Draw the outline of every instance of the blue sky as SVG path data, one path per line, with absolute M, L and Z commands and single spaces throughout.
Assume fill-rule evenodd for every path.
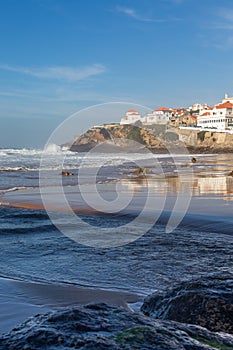
M 43 146 L 53 129 L 69 116 L 82 108 L 111 101 L 125 101 L 145 105 L 153 109 L 162 105 L 170 107 L 187 106 L 196 102 L 204 102 L 211 105 L 221 100 L 226 91 L 233 96 L 233 0 L 102 0 L 0 0 L 0 147 L 10 146 L 33 147 Z M 82 128 L 85 129 L 88 121 L 82 120 Z

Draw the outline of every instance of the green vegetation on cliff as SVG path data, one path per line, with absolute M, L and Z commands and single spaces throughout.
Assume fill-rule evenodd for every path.
M 129 133 L 128 132 L 127 138 L 133 140 L 142 144 L 145 144 L 145 140 L 144 142 L 142 135 L 141 134 L 141 128 L 135 127 L 134 128 L 133 127 Z

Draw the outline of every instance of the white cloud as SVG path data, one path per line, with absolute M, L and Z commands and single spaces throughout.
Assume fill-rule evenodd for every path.
M 229 8 L 219 7 L 221 8 L 216 8 L 212 11 L 212 15 L 214 16 L 207 26 L 204 27 L 210 31 L 211 35 L 210 36 L 208 32 L 208 37 L 205 38 L 206 41 L 205 46 L 209 46 L 214 47 L 217 49 L 225 50 L 231 50 L 233 47 L 233 37 L 232 33 L 233 29 L 233 9 Z
M 229 30 L 229 31 L 233 30 L 233 10 L 232 8 L 222 7 L 217 7 L 219 8 L 215 8 L 213 12 L 212 10 L 212 15 L 213 17 L 211 22 L 209 22 L 209 25 L 210 29 L 218 30 L 220 29 L 224 31 L 225 30 Z
M 212 29 L 219 30 L 219 29 L 224 30 L 232 30 L 233 28 L 233 11 L 232 9 L 224 8 L 219 8 L 215 11 L 214 16 L 215 14 L 215 20 L 212 22 L 211 27 Z
M 231 9 L 226 8 L 222 8 L 218 10 L 218 16 L 224 20 L 225 20 L 232 23 L 233 21 L 233 10 Z
M 139 12 L 132 8 L 118 6 L 117 8 L 116 6 L 116 11 L 125 15 L 132 18 L 132 19 L 143 22 L 161 23 L 173 21 L 178 21 L 181 19 L 176 17 L 160 18 L 154 18 L 148 17 L 144 15 L 139 13 Z
M 94 91 L 91 89 L 87 92 L 83 91 L 82 87 L 74 86 L 71 88 L 66 86 L 57 88 L 56 86 L 51 86 L 47 87 L 44 87 L 40 89 L 17 90 L 13 89 L 6 91 L 0 90 L 0 96 L 1 106 L 6 100 L 9 106 L 8 100 L 18 98 L 24 101 L 30 101 L 34 104 L 43 102 L 47 104 L 55 102 L 60 104 L 69 103 L 86 102 L 85 101 L 93 103 L 105 103 L 111 101 L 127 101 L 127 102 L 132 100 L 132 96 L 124 95 L 113 95 L 109 93 L 103 93 Z
M 99 64 L 89 65 L 91 66 L 77 67 L 58 66 L 44 67 L 23 67 L 0 64 L 0 69 L 19 73 L 31 76 L 42 79 L 53 79 L 57 80 L 76 81 L 83 80 L 95 75 L 103 73 L 107 70 L 103 65 Z
M 146 22 L 164 22 L 164 20 L 162 19 L 153 19 L 140 14 L 136 10 L 131 8 L 118 6 L 117 9 L 116 7 L 117 12 L 122 13 L 136 20 Z
M 224 38 L 220 38 L 217 42 L 216 39 L 214 42 L 214 39 L 211 46 L 217 48 L 215 49 L 220 49 L 225 51 L 229 50 L 233 48 L 233 36 L 229 36 Z

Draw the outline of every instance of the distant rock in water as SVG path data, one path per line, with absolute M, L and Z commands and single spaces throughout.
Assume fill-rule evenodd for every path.
M 148 316 L 165 320 L 172 320 L 192 324 L 199 325 L 217 333 L 219 331 L 233 334 L 233 279 L 231 275 L 223 276 L 216 276 L 208 277 L 203 279 L 182 283 L 178 287 L 161 294 L 154 293 L 146 298 L 141 309 Z
M 183 325 L 175 322 L 168 321 L 154 320 L 144 316 L 141 314 L 128 311 L 122 308 L 108 306 L 104 304 L 96 304 L 83 307 L 74 307 L 60 311 L 52 312 L 46 314 L 42 316 L 38 315 L 30 319 L 20 326 L 12 330 L 11 332 L 0 337 L 0 350 L 10 349 L 19 350 L 35 350 L 39 349 L 54 350 L 76 349 L 85 350 L 137 350 L 200 350 L 223 349 L 228 350 L 233 349 L 233 337 L 229 335 L 212 333 L 203 328 L 194 326 Z
M 62 171 L 61 175 L 64 176 L 73 176 L 74 174 L 72 172 L 68 171 Z
M 133 172 L 134 175 L 145 175 L 146 173 L 146 169 L 141 167 L 137 167 Z
M 194 157 L 192 157 L 191 161 L 192 163 L 196 163 L 197 161 L 198 160 Z

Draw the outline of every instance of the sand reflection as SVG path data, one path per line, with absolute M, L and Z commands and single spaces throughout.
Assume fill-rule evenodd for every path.
M 212 174 L 201 175 L 194 174 L 193 179 L 186 177 L 180 178 L 176 176 L 172 176 L 148 178 L 126 179 L 122 180 L 121 182 L 124 187 L 126 191 L 142 192 L 149 186 L 151 191 L 159 195 L 167 193 L 169 195 L 177 195 L 181 191 L 189 190 L 191 188 L 194 196 L 210 195 L 229 196 L 229 199 L 233 199 L 233 177 L 228 175 L 217 176 L 213 176 Z

